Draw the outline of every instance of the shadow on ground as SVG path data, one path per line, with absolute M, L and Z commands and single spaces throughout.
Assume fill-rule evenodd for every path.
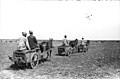
M 21 66 L 13 64 L 11 65 L 7 68 L 5 69 L 8 70 L 22 70 L 29 69 L 29 66 L 24 65 L 26 64 L 19 65 Z M 51 61 L 49 60 L 48 60 L 45 58 L 44 58 L 40 60 L 38 65 L 47 61 Z
M 54 54 L 57 56 L 67 56 L 64 54 Z
M 5 69 L 8 70 L 17 70 L 15 71 L 20 70 L 25 70 L 27 67 L 23 65 L 22 66 L 18 66 L 14 64 L 11 65 L 7 68 Z

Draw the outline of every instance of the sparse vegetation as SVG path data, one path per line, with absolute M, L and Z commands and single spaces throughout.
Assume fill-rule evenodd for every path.
M 120 79 L 120 42 L 118 41 L 108 41 L 96 42 L 92 41 L 90 44 L 89 49 L 87 53 L 75 53 L 68 57 L 69 56 L 57 56 L 56 54 L 58 53 L 57 46 L 61 45 L 61 41 L 54 41 L 53 44 L 54 47 L 53 50 L 51 61 L 46 61 L 41 63 L 37 68 L 33 69 L 29 69 L 18 67 L 14 67 L 12 62 L 8 59 L 8 56 L 12 55 L 12 53 L 16 48 L 16 42 L 13 41 L 9 43 L 10 42 L 2 42 L 4 41 L 3 39 L 1 43 L 0 41 L 0 79 Z

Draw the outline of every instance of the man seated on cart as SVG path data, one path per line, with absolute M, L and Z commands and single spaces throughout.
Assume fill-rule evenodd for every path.
M 33 35 L 33 31 L 30 30 L 29 33 L 30 35 L 27 37 L 30 49 L 32 50 L 36 48 L 38 48 L 37 41 L 36 37 L 34 36 Z
M 67 39 L 67 36 L 65 34 L 63 41 L 63 46 L 65 46 L 65 54 L 68 55 L 69 55 L 71 50 L 72 50 L 70 46 L 69 47 L 69 43 Z
M 63 45 L 65 46 L 69 46 L 69 43 L 67 39 L 67 36 L 65 34 L 63 41 Z
M 17 46 L 17 50 L 15 51 L 20 50 L 29 50 L 30 49 L 29 46 L 27 38 L 26 39 L 27 33 L 26 32 L 22 32 L 22 38 L 21 36 L 18 40 Z
M 22 32 L 22 37 L 19 38 L 17 42 L 17 48 L 13 53 L 13 57 L 15 54 L 16 53 L 25 53 L 29 51 L 30 50 L 27 37 L 26 38 L 27 34 L 26 32 Z M 14 58 L 9 56 L 9 59 L 12 61 L 14 61 Z M 26 60 L 26 57 L 23 59 Z
M 81 42 L 81 45 L 83 46 L 83 49 L 86 48 L 86 42 L 83 37 Z M 84 51 L 84 50 L 83 50 Z
M 26 38 L 27 34 L 26 32 L 22 32 L 22 38 L 21 36 L 18 40 L 18 44 L 16 45 L 18 45 L 17 50 L 32 50 L 38 47 L 37 45 L 37 41 L 35 36 L 33 36 L 33 31 L 30 30 L 29 33 L 30 35 L 27 37 Z
M 29 34 L 31 34 L 27 37 L 30 49 L 32 51 L 38 52 L 40 48 L 39 49 L 38 43 L 36 38 L 33 34 L 33 31 L 29 30 Z M 41 53 L 41 57 L 43 54 L 44 53 Z M 35 49 L 35 50 L 34 51 L 34 49 Z

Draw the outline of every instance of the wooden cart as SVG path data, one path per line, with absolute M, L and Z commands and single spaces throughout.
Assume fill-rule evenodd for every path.
M 39 44 L 39 47 L 32 50 L 16 50 L 14 51 L 12 56 L 10 57 L 9 55 L 9 59 L 13 62 L 14 62 L 15 65 L 20 66 L 24 66 L 22 65 L 29 67 L 27 68 L 32 68 L 30 69 L 37 67 L 39 63 L 39 61 L 43 59 L 50 60 L 52 51 L 50 44 L 48 47 L 49 42 L 43 42 Z

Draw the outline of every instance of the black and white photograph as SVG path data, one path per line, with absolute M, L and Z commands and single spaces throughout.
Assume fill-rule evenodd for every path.
M 0 0 L 0 79 L 120 79 L 120 0 Z

